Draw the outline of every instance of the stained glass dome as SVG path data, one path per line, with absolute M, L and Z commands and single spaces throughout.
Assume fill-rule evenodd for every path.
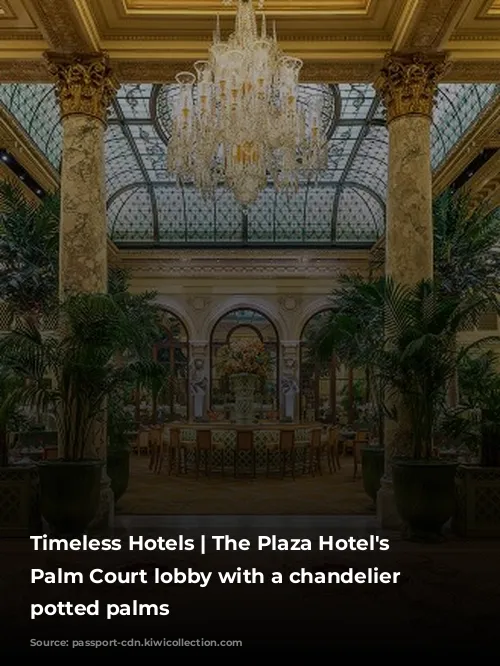
M 119 246 L 245 245 L 370 246 L 384 231 L 387 176 L 388 137 L 383 108 L 371 84 L 345 84 L 333 85 L 305 84 L 301 86 L 301 104 L 308 104 L 313 97 L 322 96 L 324 125 L 329 141 L 329 169 L 316 180 L 303 181 L 297 193 L 292 195 L 277 194 L 271 185 L 247 211 L 243 210 L 228 191 L 221 190 L 213 201 L 206 201 L 191 186 L 179 186 L 165 168 L 169 137 L 169 106 L 177 91 L 176 85 L 129 84 L 122 86 L 114 103 L 105 137 L 108 220 L 110 237 Z M 499 86 L 491 84 L 444 84 L 439 87 L 432 129 L 432 167 L 437 170 L 457 143 L 499 91 Z M 51 85 L 21 84 L 2 84 L 0 88 L 0 102 L 14 117 L 55 168 L 60 168 L 61 150 L 61 128 L 54 90 Z

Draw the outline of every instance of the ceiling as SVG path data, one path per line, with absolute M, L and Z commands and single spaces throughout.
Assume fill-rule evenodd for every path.
M 60 166 L 61 130 L 54 92 L 44 56 L 47 51 L 70 52 L 107 51 L 122 87 L 115 102 L 106 138 L 109 233 L 117 244 L 229 244 L 244 240 L 250 243 L 369 244 L 383 232 L 387 175 L 387 133 L 382 110 L 371 85 L 387 51 L 447 51 L 451 65 L 439 90 L 432 131 L 432 166 L 441 188 L 450 183 L 487 144 L 474 134 L 477 125 L 499 138 L 500 110 L 496 85 L 500 80 L 500 0 L 264 0 L 267 19 L 276 23 L 282 49 L 304 60 L 302 96 L 321 95 L 325 103 L 325 127 L 330 134 L 330 170 L 316 183 L 304 183 L 296 197 L 288 198 L 267 190 L 245 215 L 228 192 L 220 192 L 214 204 L 207 204 L 189 187 L 178 187 L 164 169 L 169 125 L 161 122 L 166 101 L 176 90 L 166 86 L 179 70 L 189 69 L 195 59 L 205 58 L 218 12 L 225 33 L 233 27 L 234 8 L 226 8 L 221 0 L 0 0 L 0 101 L 0 134 L 7 137 L 2 112 L 12 115 L 51 164 L 56 178 Z M 489 191 L 500 173 L 496 158 L 489 161 L 487 179 L 479 172 L 478 192 Z M 21 161 L 28 162 L 29 149 L 20 154 L 18 133 L 13 150 Z M 44 170 L 39 161 L 33 161 L 32 175 Z
M 276 20 L 280 41 L 286 51 L 304 59 L 304 78 L 309 81 L 330 82 L 369 82 L 374 79 L 384 55 L 389 50 L 447 50 L 452 62 L 447 78 L 452 82 L 479 81 L 500 81 L 500 3 L 496 0 L 308 0 L 265 0 L 265 10 L 269 20 Z M 176 71 L 184 69 L 188 63 L 205 55 L 214 28 L 215 14 L 220 13 L 224 31 L 230 30 L 235 11 L 218 0 L 0 0 L 0 79 L 6 81 L 49 81 L 43 55 L 45 51 L 108 51 L 117 75 L 125 82 L 162 82 L 172 80 Z
M 215 202 L 207 202 L 191 187 L 178 185 L 165 168 L 170 129 L 169 111 L 177 90 L 176 85 L 124 84 L 119 91 L 111 112 L 105 139 L 109 235 L 118 246 L 234 245 L 243 243 L 255 246 L 269 244 L 324 246 L 338 245 L 349 246 L 371 245 L 384 231 L 387 172 L 388 140 L 383 108 L 371 84 L 305 84 L 301 86 L 300 104 L 306 105 L 319 96 L 322 100 L 324 130 L 329 138 L 329 168 L 317 181 L 303 181 L 297 195 L 277 194 L 272 186 L 265 190 L 256 203 L 245 212 L 226 189 L 218 192 Z M 499 86 L 492 84 L 440 84 L 432 127 L 432 165 L 434 170 L 439 169 L 457 143 L 499 98 Z M 61 125 L 53 86 L 48 84 L 2 84 L 0 88 L 0 104 L 12 115 L 58 172 L 61 159 Z

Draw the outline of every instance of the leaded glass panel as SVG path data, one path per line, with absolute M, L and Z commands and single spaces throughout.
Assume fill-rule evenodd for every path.
M 202 200 L 194 191 L 179 186 L 166 170 L 166 154 L 168 150 L 169 122 L 167 110 L 177 92 L 176 85 L 127 84 L 122 86 L 110 112 L 110 121 L 105 137 L 106 177 L 110 233 L 117 242 L 121 240 L 172 243 L 330 243 L 336 240 L 347 242 L 370 242 L 383 232 L 387 183 L 388 141 L 384 110 L 371 84 L 343 84 L 337 85 L 303 84 L 298 94 L 303 105 L 322 99 L 324 126 L 330 138 L 328 171 L 320 175 L 317 183 L 301 180 L 298 193 L 291 196 L 276 193 L 271 185 L 245 214 L 229 192 L 218 192 L 215 203 Z M 0 102 L 16 119 L 53 166 L 59 169 L 61 156 L 61 125 L 54 87 L 47 84 L 0 84 Z M 434 169 L 440 166 L 453 148 L 499 91 L 498 84 L 444 84 L 439 86 L 432 128 L 432 165 Z

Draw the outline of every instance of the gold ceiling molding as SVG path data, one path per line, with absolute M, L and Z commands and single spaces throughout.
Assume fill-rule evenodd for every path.
M 368 15 L 375 4 L 374 0 L 310 0 L 306 8 L 303 0 L 266 0 L 265 10 L 269 15 L 306 14 L 316 14 L 320 12 L 337 16 L 356 15 L 364 16 Z M 220 0 L 121 0 L 124 12 L 128 15 L 159 15 L 163 14 L 172 15 L 190 13 L 197 15 L 234 14 L 234 8 L 221 6 Z
M 370 82 L 374 80 L 378 73 L 383 59 L 382 55 L 376 62 L 365 61 L 346 63 L 342 61 L 322 62 L 305 62 L 300 79 L 305 82 L 332 83 L 340 82 L 353 83 Z M 156 61 L 116 60 L 112 63 L 113 71 L 120 81 L 135 83 L 143 82 L 148 83 L 164 83 L 173 82 L 177 73 L 181 71 L 190 70 L 192 66 L 192 60 L 178 61 Z
M 491 40 L 495 41 L 499 39 L 500 25 L 500 3 L 492 0 L 468 0 L 466 3 L 459 20 L 452 33 L 450 41 L 450 45 L 457 41 L 466 40 L 478 41 Z
M 53 191 L 58 188 L 59 179 L 59 175 L 47 160 L 34 145 L 32 141 L 21 127 L 14 119 L 4 108 L 0 106 L 0 147 L 8 151 L 26 170 L 45 191 Z
M 406 5 L 406 9 L 403 19 L 400 32 L 395 39 L 394 46 L 395 50 L 442 50 L 448 38 L 452 32 L 469 0 L 409 0 Z
M 92 49 L 92 44 L 86 37 L 85 31 L 77 17 L 73 1 L 63 0 L 25 0 L 30 12 L 34 17 L 50 48 L 56 51 L 66 52 L 71 51 L 85 52 Z
M 266 0 L 266 14 L 270 21 L 277 20 L 279 38 L 285 51 L 304 59 L 304 80 L 350 82 L 373 81 L 386 52 L 447 51 L 452 65 L 445 79 L 458 82 L 473 81 L 500 81 L 500 0 L 308 0 Z M 233 28 L 234 8 L 225 8 L 219 0 L 71 0 L 0 0 L 0 9 L 5 7 L 5 13 L 0 15 L 0 78 L 5 81 L 49 81 L 43 60 L 44 51 L 73 52 L 106 51 L 122 81 L 164 82 L 173 79 L 169 66 L 159 63 L 187 63 L 206 56 L 214 25 L 215 13 L 220 12 L 224 34 Z
M 500 99 L 498 99 L 486 107 L 480 117 L 470 130 L 462 137 L 444 163 L 435 173 L 433 177 L 433 192 L 435 196 L 441 194 L 464 170 L 483 149 L 500 146 Z
M 480 169 L 472 177 L 468 182 L 465 189 L 471 197 L 473 206 L 479 205 L 491 210 L 500 203 L 500 150 Z
M 435 96 L 437 91 L 437 86 L 448 66 L 445 54 L 437 54 L 432 57 L 421 54 L 415 54 L 411 55 L 398 53 L 387 56 L 385 60 L 379 76 L 375 81 L 375 85 L 384 102 L 387 112 L 387 119 L 388 123 L 404 115 L 417 114 L 432 117 Z

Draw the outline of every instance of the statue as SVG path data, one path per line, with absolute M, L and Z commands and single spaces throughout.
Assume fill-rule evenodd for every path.
M 193 403 L 194 419 L 197 420 L 202 419 L 204 415 L 204 405 L 208 382 L 203 370 L 204 366 L 204 362 L 203 359 L 195 359 L 192 368 L 190 384 L 190 394 L 193 398 Z
M 293 420 L 295 413 L 295 397 L 299 390 L 298 386 L 292 373 L 294 369 L 295 365 L 294 361 L 292 359 L 288 359 L 285 363 L 288 373 L 281 379 L 281 391 L 284 397 L 284 418 L 288 420 Z

